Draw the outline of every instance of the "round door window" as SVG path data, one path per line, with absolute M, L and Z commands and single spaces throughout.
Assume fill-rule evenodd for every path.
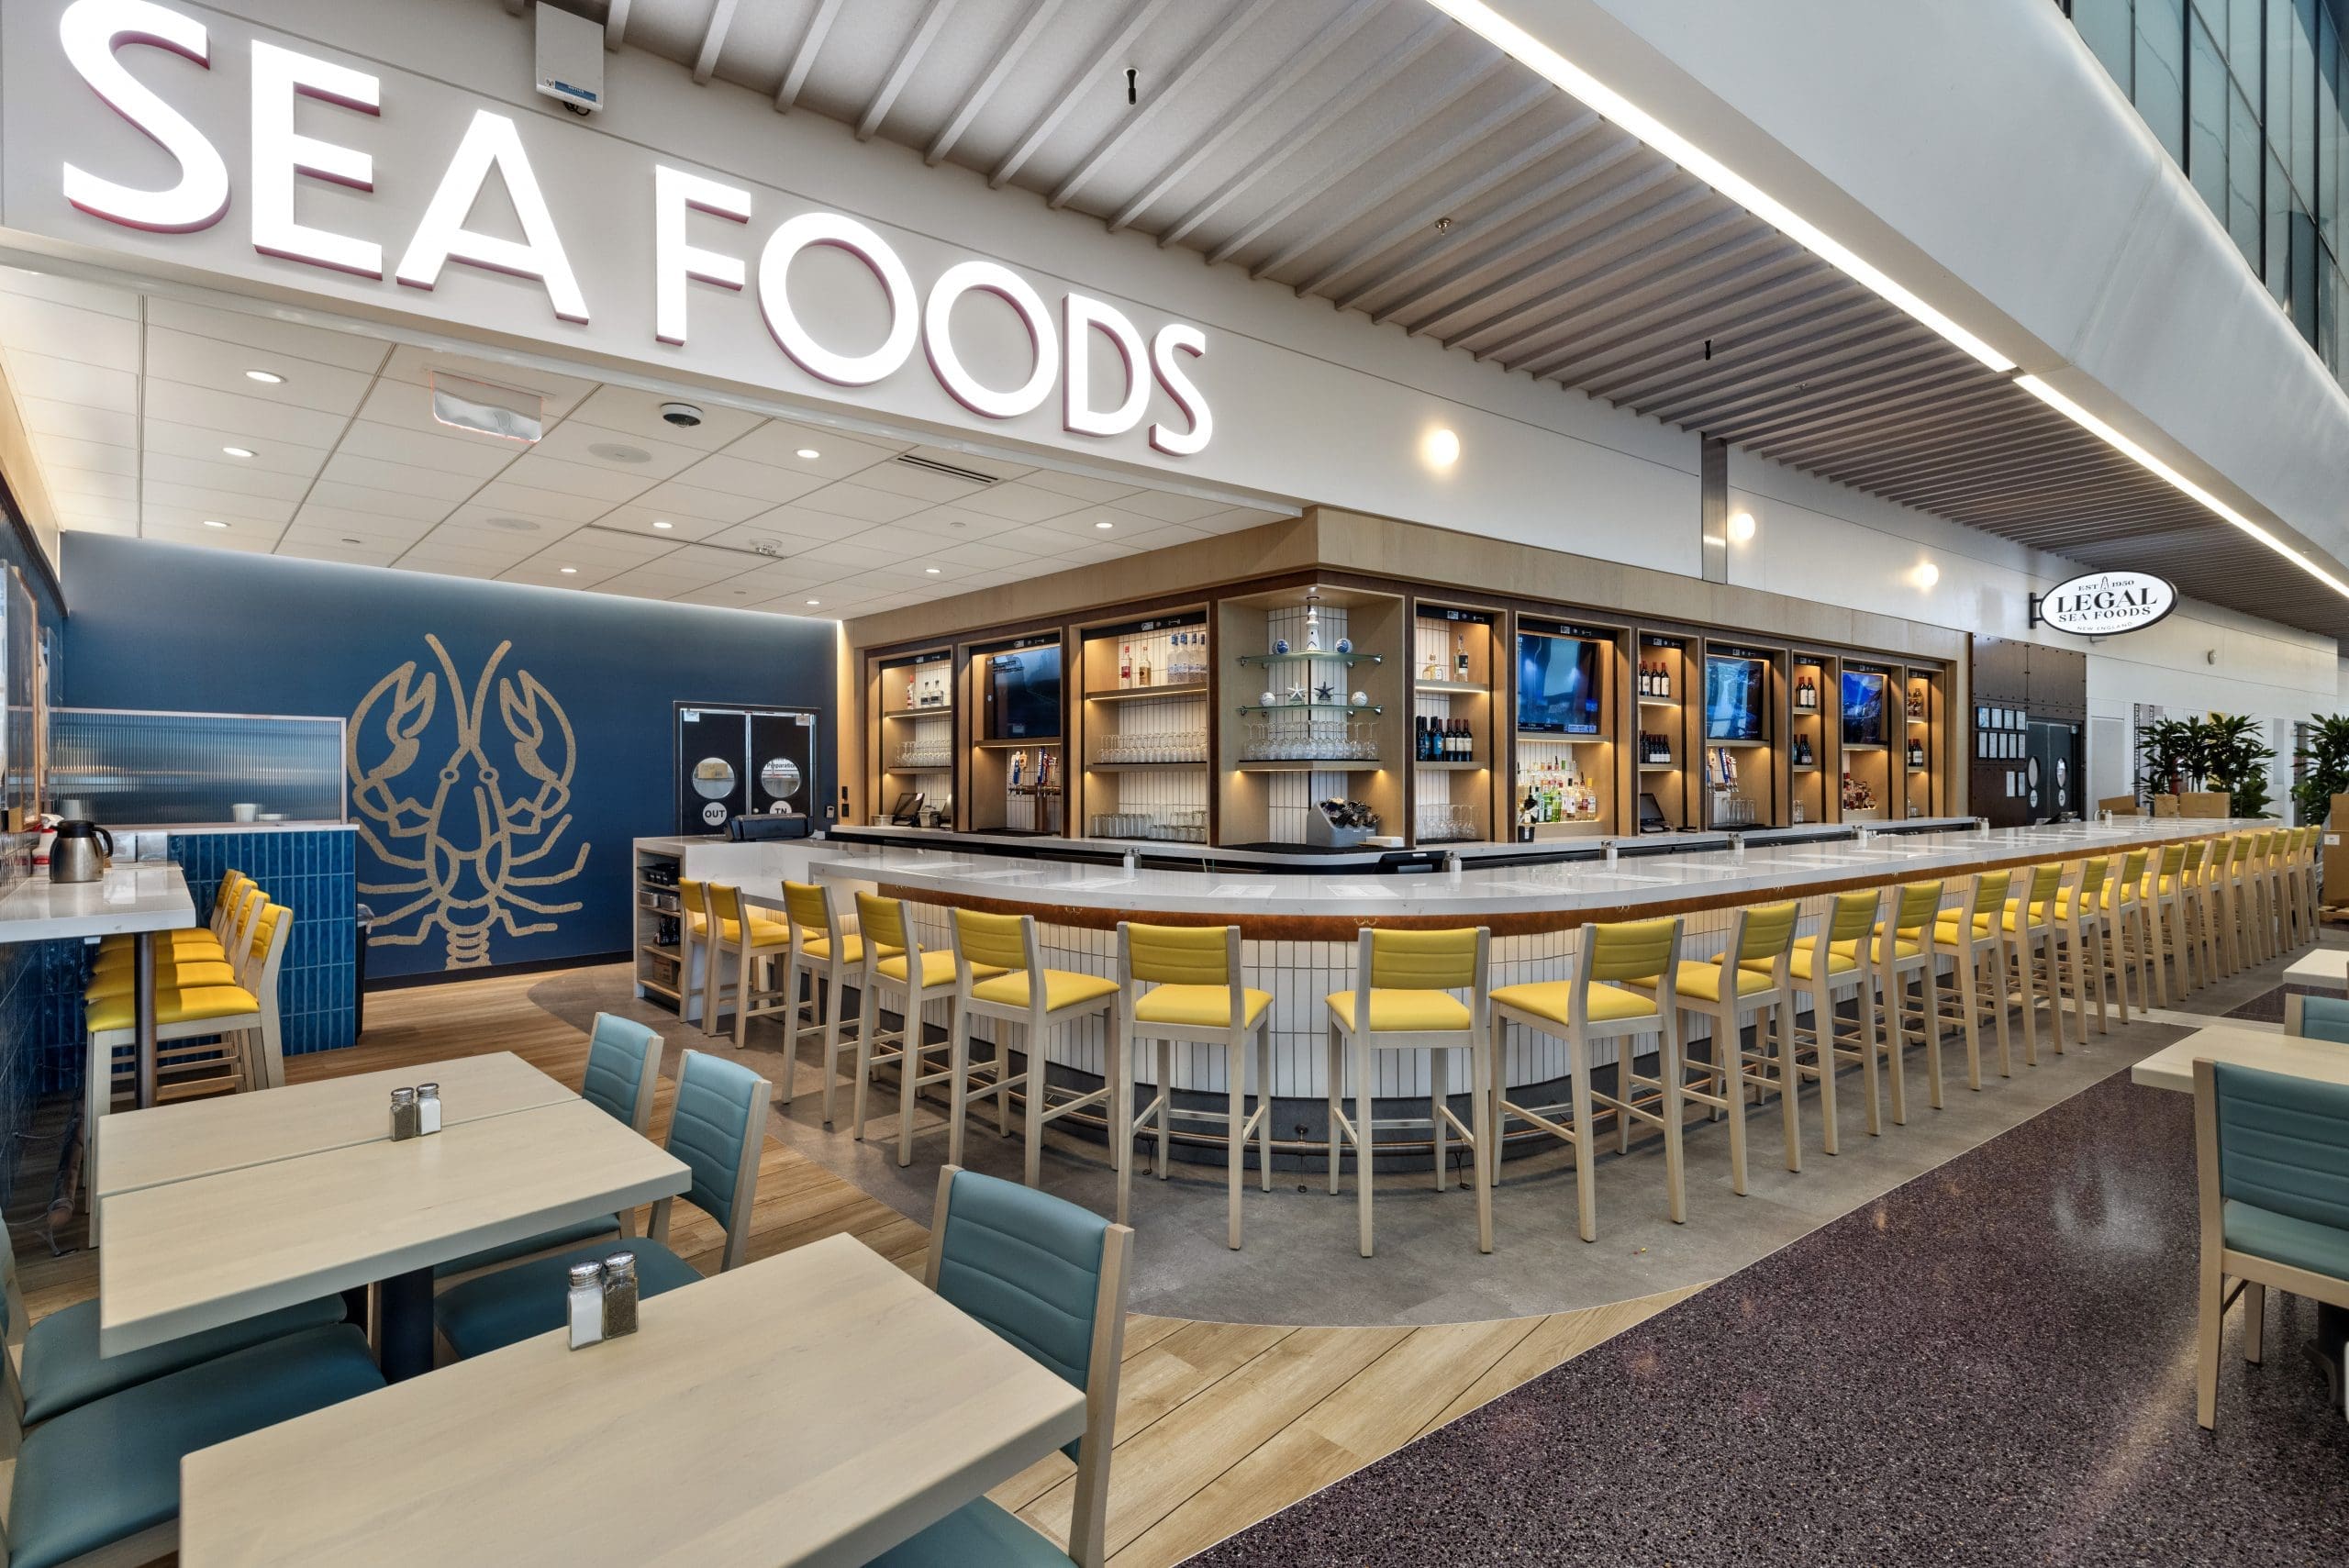
M 765 762 L 759 771 L 760 786 L 772 800 L 788 800 L 799 791 L 804 777 L 796 762 L 786 758 L 775 758 Z
M 695 792 L 707 801 L 721 801 L 732 792 L 737 774 L 730 763 L 721 758 L 708 757 L 696 763 L 692 771 L 692 782 Z
M 2041 782 L 2041 766 L 2039 759 L 2035 756 L 2027 759 L 2026 780 L 2032 792 L 2032 797 L 2035 804 L 2037 789 Z

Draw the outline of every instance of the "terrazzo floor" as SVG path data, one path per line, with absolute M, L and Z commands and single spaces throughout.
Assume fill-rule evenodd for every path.
M 2307 1358 L 2316 1308 L 2270 1292 L 2265 1366 L 2240 1361 L 2240 1307 L 2230 1317 L 2215 1435 L 2195 1426 L 2192 1382 L 2197 1234 L 2191 1099 L 2116 1075 L 1775 1252 L 1663 1314 L 1197 1556 L 1204 1568 L 1336 1562 L 1367 1568 L 1494 1563 L 1766 1564 L 2339 1564 L 2349 1560 L 2349 1429 Z

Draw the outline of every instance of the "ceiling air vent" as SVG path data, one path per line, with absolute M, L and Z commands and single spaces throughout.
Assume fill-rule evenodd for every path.
M 893 461 L 896 463 L 979 485 L 990 485 L 996 482 L 996 476 L 959 467 L 944 462 L 910 453 L 897 455 Z

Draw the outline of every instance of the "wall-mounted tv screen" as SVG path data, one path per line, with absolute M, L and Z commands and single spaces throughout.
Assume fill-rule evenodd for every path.
M 1844 745 L 1883 746 L 1888 744 L 1887 706 L 1887 677 L 1879 673 L 1845 670 L 1842 676 L 1842 735 Z
M 1520 731 L 1569 734 L 1595 734 L 1600 731 L 1603 714 L 1599 644 L 1585 639 L 1529 633 L 1519 636 L 1518 728 Z
M 1707 740 L 1761 740 L 1765 739 L 1765 717 L 1767 667 L 1765 662 L 1754 657 L 1711 655 L 1706 661 L 1704 711 Z
M 1055 644 L 990 655 L 987 660 L 988 687 L 985 732 L 986 739 L 999 740 L 1056 740 L 1062 734 L 1062 649 Z

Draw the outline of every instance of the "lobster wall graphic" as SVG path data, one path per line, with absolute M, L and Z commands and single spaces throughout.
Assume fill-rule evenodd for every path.
M 549 902 L 544 892 L 578 875 L 590 846 L 578 843 L 563 863 L 576 743 L 563 708 L 528 670 L 499 674 L 512 642 L 500 641 L 469 688 L 441 641 L 429 633 L 426 640 L 440 669 L 435 673 L 409 659 L 377 682 L 361 701 L 347 729 L 347 770 L 364 841 L 394 871 L 395 881 L 358 883 L 362 893 L 406 900 L 378 918 L 373 943 L 420 947 L 441 935 L 449 970 L 487 966 L 494 932 L 520 937 L 557 930 L 556 917 L 580 909 L 581 901 Z M 441 751 L 450 725 L 432 726 L 444 705 L 454 720 L 454 745 Z M 484 720 L 494 682 L 496 730 L 485 734 Z

